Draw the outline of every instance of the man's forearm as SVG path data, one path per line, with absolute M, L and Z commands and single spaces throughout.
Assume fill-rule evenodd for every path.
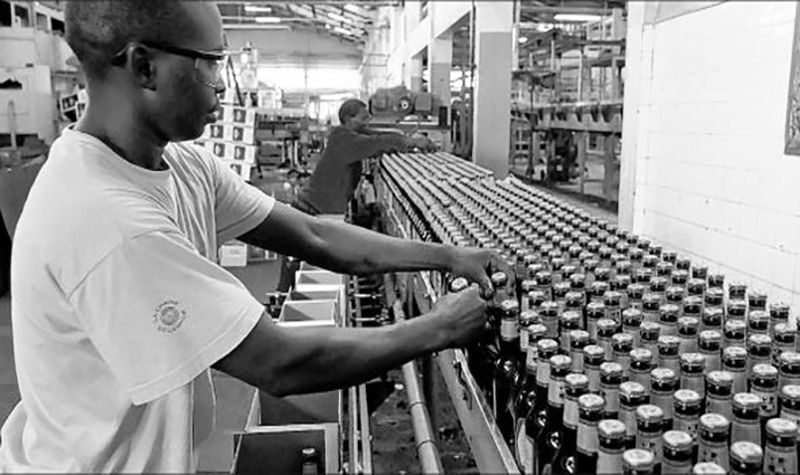
M 323 328 L 277 328 L 269 321 L 262 321 L 237 349 L 217 364 L 216 368 L 277 396 L 325 391 L 359 384 L 369 380 L 382 373 L 425 354 L 445 348 L 449 340 L 445 330 L 429 315 L 389 326 L 371 329 Z
M 321 219 L 314 227 L 314 231 L 325 244 L 316 257 L 317 264 L 337 272 L 356 274 L 361 274 L 423 270 L 448 270 L 452 268 L 453 252 L 450 246 L 401 239 L 388 236 L 358 227 Z

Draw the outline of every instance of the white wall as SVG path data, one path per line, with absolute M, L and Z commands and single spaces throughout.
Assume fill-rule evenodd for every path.
M 784 130 L 796 2 L 736 2 L 730 1 L 643 28 L 641 21 L 629 26 L 628 60 L 624 121 L 623 176 L 632 181 L 622 185 L 620 218 L 632 217 L 632 230 L 726 273 L 727 280 L 744 280 L 753 288 L 768 291 L 771 300 L 783 300 L 800 309 L 800 157 L 783 155 Z M 639 2 L 631 2 L 630 21 L 641 15 Z

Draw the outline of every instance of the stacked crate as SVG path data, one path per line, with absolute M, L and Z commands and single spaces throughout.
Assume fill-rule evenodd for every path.
M 255 137 L 256 109 L 251 107 L 243 107 L 226 104 L 222 106 L 222 115 L 218 122 L 208 125 L 202 137 L 197 142 L 208 150 L 246 180 L 250 181 L 252 168 L 256 165 L 256 153 L 257 147 Z

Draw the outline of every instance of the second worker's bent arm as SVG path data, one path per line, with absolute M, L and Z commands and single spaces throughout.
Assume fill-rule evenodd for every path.
M 425 354 L 445 348 L 449 341 L 446 329 L 431 315 L 384 327 L 361 329 L 324 327 L 310 328 L 291 328 L 281 327 L 272 323 L 269 316 L 262 315 L 261 319 L 247 337 L 232 351 L 213 366 L 217 369 L 279 397 L 294 394 L 318 392 L 336 389 L 363 383 L 386 371 Z
M 277 202 L 269 217 L 254 229 L 240 237 L 243 242 L 286 255 L 290 255 L 335 272 L 351 274 L 361 274 L 423 270 L 450 270 L 453 266 L 454 252 L 450 246 L 394 238 L 344 223 L 312 217 Z

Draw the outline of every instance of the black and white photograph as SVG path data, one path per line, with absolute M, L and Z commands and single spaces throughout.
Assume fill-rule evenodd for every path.
M 217 0 L 0 0 L 0 473 L 126 473 L 271 474 L 760 475 L 800 473 L 800 1 L 778 0 Z

